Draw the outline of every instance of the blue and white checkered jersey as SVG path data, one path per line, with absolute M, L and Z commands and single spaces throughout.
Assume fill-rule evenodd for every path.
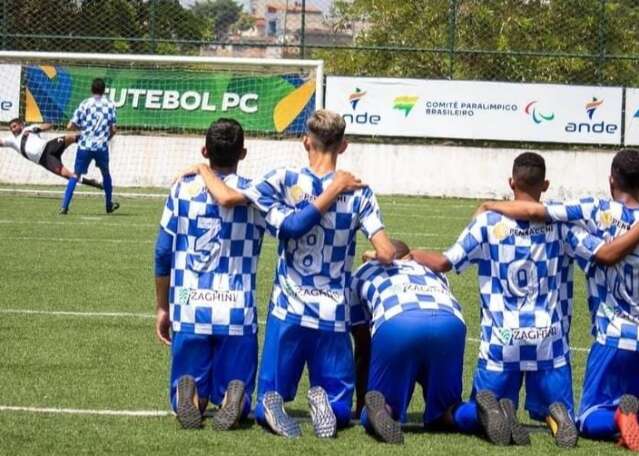
M 639 248 L 614 266 L 605 266 L 592 261 L 579 263 L 585 271 L 588 285 L 589 303 L 593 326 L 592 330 L 597 342 L 604 345 L 632 351 L 639 351 Z M 597 237 L 609 241 L 629 230 L 639 218 L 639 208 L 630 208 L 618 202 L 606 199 L 584 198 L 573 202 L 557 203 L 546 203 L 546 210 L 549 217 L 554 220 L 576 222 Z
M 357 231 L 361 230 L 369 238 L 383 228 L 380 210 L 375 196 L 370 188 L 366 187 L 353 192 L 341 194 L 335 203 L 321 218 L 320 223 L 299 239 L 280 240 L 278 248 L 279 257 L 270 304 L 270 311 L 274 317 L 306 327 L 335 332 L 348 331 L 350 319 L 345 295 L 349 284 L 355 252 Z M 307 168 L 286 169 L 281 167 L 267 174 L 244 193 L 264 214 L 269 229 L 277 233 L 285 218 L 296 210 L 304 208 L 320 195 L 333 180 L 334 172 L 320 177 Z
M 395 260 L 391 265 L 384 265 L 376 261 L 369 261 L 360 266 L 353 274 L 350 286 L 350 314 L 352 326 L 372 323 L 372 335 L 386 321 L 404 312 L 417 309 L 445 311 L 452 314 L 464 322 L 460 304 L 451 293 L 448 281 L 445 275 L 436 273 L 412 260 Z
M 173 237 L 173 255 L 171 267 L 169 299 L 172 330 L 200 334 L 235 335 L 254 334 L 257 329 L 256 302 L 256 276 L 265 223 L 260 212 L 249 206 L 225 208 L 218 204 L 207 191 L 203 179 L 199 176 L 190 176 L 180 180 L 172 187 L 161 220 L 161 227 Z M 224 181 L 233 188 L 241 189 L 249 186 L 251 182 L 234 174 L 224 176 Z
M 108 143 L 111 127 L 117 123 L 115 104 L 105 96 L 94 96 L 83 101 L 75 111 L 70 121 L 80 128 L 80 137 L 78 143 L 78 148 L 86 150 L 99 150 L 108 147 Z
M 572 315 L 573 281 L 573 259 L 578 256 L 589 260 L 601 243 L 581 228 L 560 223 L 533 223 L 513 220 L 493 212 L 487 212 L 478 216 L 462 233 L 455 244 L 444 254 L 459 274 L 471 264 L 477 264 L 481 310 L 481 331 L 479 365 L 493 371 L 510 370 L 532 371 L 560 367 L 569 363 L 569 332 Z

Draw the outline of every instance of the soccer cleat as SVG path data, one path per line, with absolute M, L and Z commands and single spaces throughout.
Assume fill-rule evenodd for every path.
M 626 447 L 632 451 L 639 452 L 639 425 L 638 421 L 639 399 L 635 396 L 627 394 L 621 397 L 618 408 L 615 413 L 615 421 L 620 432 L 619 444 Z
M 529 432 L 524 426 L 520 424 L 517 418 L 516 410 L 513 401 L 507 398 L 503 398 L 499 401 L 499 405 L 505 417 L 510 431 L 512 443 L 516 445 L 529 445 L 531 444 Z
M 103 185 L 94 179 L 89 178 L 85 177 L 82 177 L 81 182 L 82 184 L 100 189 L 103 189 Z
M 485 390 L 481 390 L 477 392 L 475 400 L 478 406 L 478 419 L 488 439 L 494 444 L 504 446 L 509 445 L 511 438 L 511 433 L 509 424 L 506 416 L 503 412 L 495 396 L 491 391 Z
M 176 399 L 176 412 L 178 420 L 184 429 L 199 429 L 202 425 L 202 415 L 199 409 L 199 402 L 195 380 L 192 376 L 184 375 L 178 381 Z
M 298 438 L 301 434 L 301 430 L 299 424 L 286 413 L 283 406 L 283 400 L 280 394 L 271 390 L 270 392 L 265 393 L 262 399 L 262 403 L 265 410 L 265 418 L 271 430 L 277 434 L 289 438 Z
M 337 419 L 331 407 L 325 390 L 319 386 L 315 386 L 308 390 L 307 396 L 310 412 L 312 422 L 316 436 L 322 438 L 330 438 L 336 436 L 337 428 Z
M 576 446 L 578 438 L 578 431 L 574 422 L 570 416 L 566 407 L 563 403 L 555 402 L 549 406 L 549 412 L 550 414 L 546 419 L 556 443 L 560 448 L 572 448 Z
M 106 211 L 109 214 L 114 212 L 120 208 L 120 204 L 118 202 L 114 202 L 109 206 L 107 206 Z
M 68 208 L 62 208 L 60 209 L 58 214 L 61 215 L 67 215 L 68 213 Z
M 244 404 L 244 396 L 245 386 L 243 382 L 239 380 L 234 380 L 229 383 L 221 407 L 213 414 L 212 421 L 214 429 L 219 430 L 227 430 L 234 426 L 239 421 Z
M 402 444 L 404 441 L 401 424 L 393 419 L 387 408 L 384 396 L 379 391 L 368 391 L 365 396 L 365 406 L 369 420 L 375 432 L 384 442 L 396 444 Z

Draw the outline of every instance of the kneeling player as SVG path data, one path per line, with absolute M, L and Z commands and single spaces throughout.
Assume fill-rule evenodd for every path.
M 581 433 L 584 437 L 596 439 L 619 439 L 619 444 L 639 452 L 639 424 L 637 416 L 639 409 L 639 263 L 636 250 L 617 264 L 608 266 L 595 262 L 579 262 L 585 271 L 588 284 L 589 306 L 592 316 L 594 341 L 589 354 L 584 381 L 579 420 Z M 617 153 L 612 162 L 610 179 L 611 199 L 585 198 L 574 202 L 541 204 L 530 202 L 493 202 L 484 204 L 484 208 L 501 212 L 508 215 L 527 219 L 552 220 L 579 224 L 595 236 L 614 241 L 611 245 L 617 244 L 621 241 L 632 242 L 632 238 L 639 230 L 639 163 L 639 150 L 625 149 Z
M 258 258 L 266 223 L 258 211 L 248 206 L 229 208 L 222 207 L 210 196 L 200 175 L 180 178 L 174 185 L 167 200 L 156 245 L 156 333 L 163 342 L 171 345 L 170 400 L 179 421 L 185 429 L 201 427 L 203 413 L 209 401 L 222 406 L 213 416 L 214 428 L 227 429 L 249 414 L 257 367 L 257 325 L 255 289 Z M 235 120 L 221 119 L 211 125 L 206 135 L 206 145 L 202 152 L 209 160 L 210 169 L 233 188 L 246 188 L 250 182 L 236 175 L 237 164 L 246 154 L 242 127 Z M 168 328 L 172 327 L 172 339 Z
M 9 126 L 13 136 L 0 139 L 0 147 L 10 147 L 19 153 L 25 158 L 43 167 L 54 174 L 67 179 L 72 177 L 73 173 L 62 164 L 61 157 L 65 150 L 72 144 L 77 141 L 77 134 L 70 134 L 47 141 L 40 136 L 40 132 L 48 130 L 52 128 L 52 124 L 32 125 L 25 127 L 23 121 L 17 118 L 10 121 Z M 92 179 L 87 178 L 83 178 L 81 182 L 86 185 L 102 189 L 102 185 Z
M 453 417 L 460 430 L 475 431 L 482 426 L 491 442 L 503 445 L 510 443 L 526 444 L 530 442 L 526 430 L 517 424 L 515 413 L 522 384 L 526 380 L 526 408 L 533 419 L 546 420 L 557 444 L 563 447 L 575 446 L 577 439 L 577 430 L 574 423 L 572 385 L 568 338 L 572 313 L 572 266 L 574 257 L 583 262 L 597 261 L 609 264 L 617 261 L 634 248 L 632 243 L 619 250 L 619 242 L 608 244 L 577 226 L 551 222 L 531 223 L 489 211 L 481 214 L 464 230 L 453 247 L 443 254 L 432 252 L 412 252 L 415 258 L 435 271 L 445 272 L 453 268 L 460 273 L 472 264 L 478 265 L 478 272 L 482 325 L 479 362 L 475 373 L 471 401 L 457 408 Z M 524 153 L 516 158 L 510 183 L 516 200 L 537 202 L 549 184 L 545 177 L 545 164 L 542 157 L 534 153 Z
M 450 291 L 446 277 L 436 273 L 406 257 L 409 248 L 402 242 L 394 241 L 399 259 L 388 265 L 384 265 L 375 260 L 366 262 L 352 276 L 350 299 L 351 319 L 354 333 L 371 323 L 372 333 L 367 388 L 361 420 L 366 429 L 388 443 L 401 443 L 403 439 L 400 423 L 406 421 L 406 413 L 416 382 L 422 386 L 426 407 L 423 417 L 424 425 L 445 425 L 447 412 L 461 401 L 463 360 L 466 330 L 460 306 Z M 355 336 L 355 357 L 368 352 L 367 337 Z

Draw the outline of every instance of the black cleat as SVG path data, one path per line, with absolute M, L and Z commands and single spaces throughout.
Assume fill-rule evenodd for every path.
M 109 214 L 114 212 L 120 208 L 120 204 L 118 202 L 113 202 L 109 207 L 108 205 L 105 212 Z
M 518 421 L 515 407 L 513 401 L 503 397 L 499 402 L 500 407 L 506 418 L 509 428 L 511 436 L 511 441 L 516 445 L 529 445 L 531 444 L 529 431 L 523 426 Z
M 239 380 L 234 380 L 229 383 L 221 407 L 213 414 L 212 419 L 214 429 L 219 430 L 227 430 L 234 426 L 239 421 L 244 405 L 244 396 L 245 386 L 243 382 Z
M 68 213 L 68 208 L 61 208 L 58 213 L 60 215 L 67 215 Z
M 103 185 L 94 179 L 88 178 L 83 176 L 80 182 L 84 185 L 90 186 L 96 188 L 104 190 L 103 189 Z
M 319 386 L 310 388 L 307 395 L 311 419 L 316 436 L 322 438 L 328 438 L 335 437 L 337 432 L 337 419 L 331 407 L 325 390 Z
M 178 381 L 176 400 L 177 405 L 176 409 L 177 418 L 184 429 L 199 429 L 202 425 L 202 415 L 199 409 L 199 402 L 195 380 L 192 376 L 184 375 Z
M 379 391 L 368 391 L 365 396 L 365 405 L 370 423 L 375 431 L 376 435 L 380 437 L 382 441 L 394 444 L 402 444 L 404 440 L 401 424 L 393 419 L 386 407 L 386 402 L 384 396 Z
M 576 446 L 578 438 L 578 431 L 574 422 L 570 416 L 565 405 L 559 402 L 555 402 L 549 406 L 549 412 L 550 414 L 547 418 L 547 422 L 557 445 L 562 448 L 572 448 Z
M 289 438 L 298 438 L 301 434 L 301 430 L 299 424 L 286 413 L 283 406 L 283 400 L 280 394 L 273 391 L 269 391 L 263 395 L 262 401 L 265 411 L 265 418 L 271 430 L 277 434 Z
M 495 396 L 491 391 L 485 390 L 480 390 L 476 395 L 475 399 L 478 406 L 478 418 L 483 429 L 489 441 L 497 445 L 504 446 L 510 444 L 511 436 L 510 428 L 506 416 L 503 412 Z

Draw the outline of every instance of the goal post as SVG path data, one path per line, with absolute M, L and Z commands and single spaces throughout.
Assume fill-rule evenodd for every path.
M 202 160 L 200 153 L 206 130 L 212 121 L 222 117 L 237 119 L 246 131 L 247 159 L 240 164 L 239 173 L 253 178 L 277 166 L 302 164 L 305 157 L 298 138 L 304 133 L 306 120 L 314 110 L 323 107 L 324 91 L 324 66 L 321 60 L 242 58 L 221 57 L 0 51 L 0 124 L 4 124 L 0 137 L 10 134 L 6 126 L 11 117 L 20 117 L 27 123 L 53 123 L 56 129 L 46 137 L 61 136 L 73 112 L 82 100 L 89 97 L 91 81 L 97 77 L 104 78 L 107 87 L 105 95 L 117 106 L 118 133 L 111 142 L 111 170 L 116 186 L 162 187 L 167 185 L 176 172 L 191 163 Z M 32 184 L 53 185 L 65 183 L 61 179 L 4 147 L 0 152 L 0 184 L 9 185 Z M 62 157 L 66 167 L 73 167 L 75 146 L 71 146 Z M 100 175 L 91 169 L 90 174 Z

